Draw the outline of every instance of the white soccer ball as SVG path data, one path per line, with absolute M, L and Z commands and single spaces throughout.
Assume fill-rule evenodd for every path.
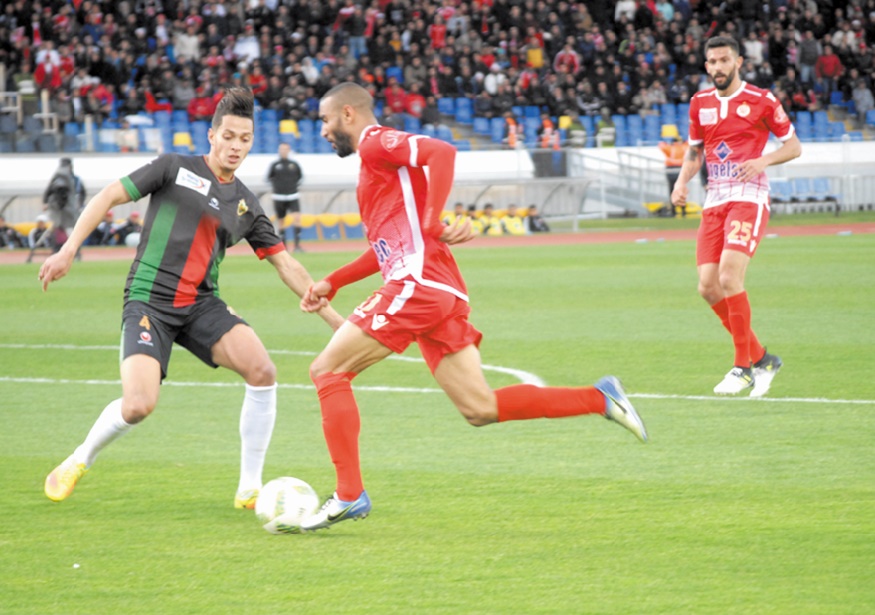
M 308 483 L 293 477 L 282 477 L 270 481 L 262 487 L 255 505 L 255 513 L 257 517 L 263 524 L 264 530 L 276 534 L 300 533 L 300 523 L 317 511 L 320 503 L 318 494 Z

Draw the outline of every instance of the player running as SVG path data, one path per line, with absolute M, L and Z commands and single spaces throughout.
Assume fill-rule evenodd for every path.
M 751 307 L 744 286 L 745 272 L 763 237 L 769 218 L 769 184 L 765 171 L 766 167 L 792 160 L 801 154 L 801 144 L 790 121 L 780 103 L 771 93 L 742 81 L 739 74 L 742 63 L 737 42 L 730 37 L 717 36 L 708 40 L 705 45 L 706 69 L 716 86 L 696 94 L 691 100 L 689 149 L 672 194 L 672 202 L 677 206 L 685 206 L 688 193 L 687 184 L 698 172 L 704 157 L 708 173 L 708 189 L 697 239 L 698 290 L 730 333 L 735 347 L 734 365 L 713 391 L 718 394 L 736 394 L 750 387 L 752 398 L 765 395 L 782 364 L 780 357 L 766 352 L 751 328 Z M 770 132 L 783 143 L 776 151 L 763 154 Z
M 255 195 L 234 175 L 253 145 L 253 93 L 243 88 L 228 89 L 218 106 L 209 131 L 210 150 L 208 156 L 165 155 L 102 189 L 85 208 L 63 248 L 45 261 L 38 274 L 44 289 L 68 273 L 76 251 L 112 207 L 151 195 L 141 239 L 125 285 L 121 343 L 122 397 L 108 403 L 82 444 L 45 478 L 45 494 L 55 502 L 66 499 L 102 449 L 149 415 L 157 404 L 161 381 L 166 377 L 173 342 L 185 347 L 207 365 L 231 369 L 244 377 L 246 391 L 240 418 L 241 452 L 240 480 L 234 502 L 235 508 L 253 508 L 262 482 L 262 470 L 276 415 L 276 369 L 256 332 L 219 297 L 218 269 L 227 248 L 246 238 L 258 257 L 272 263 L 283 282 L 301 298 L 313 281 L 306 271 L 286 250 Z M 332 308 L 317 310 L 334 330 L 344 321 Z
M 599 414 L 615 421 L 646 442 L 646 428 L 614 376 L 603 377 L 595 386 L 571 388 L 545 387 L 523 384 L 491 390 L 483 375 L 478 347 L 482 334 L 470 324 L 467 288 L 448 246 L 472 239 L 469 219 L 461 217 L 452 225 L 444 225 L 439 218 L 451 190 L 454 172 L 455 148 L 443 141 L 379 126 L 373 112 L 373 99 L 363 87 L 345 82 L 329 90 L 320 102 L 321 135 L 328 140 L 341 158 L 357 152 L 362 162 L 356 195 L 370 247 L 362 256 L 312 286 L 301 301 L 304 311 L 319 310 L 342 287 L 380 271 L 385 285 L 355 309 L 310 367 L 320 402 L 325 439 L 337 474 L 336 490 L 319 512 L 301 525 L 304 530 L 326 528 L 340 521 L 365 517 L 372 508 L 361 477 L 358 443 L 361 419 L 350 383 L 361 371 L 416 342 L 437 382 L 471 425 L 480 426 L 503 421 Z

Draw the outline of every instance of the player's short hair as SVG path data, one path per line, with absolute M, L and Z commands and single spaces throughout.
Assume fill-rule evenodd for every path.
M 213 129 L 218 129 L 225 115 L 230 115 L 244 118 L 254 120 L 254 96 L 251 90 L 247 88 L 237 87 L 233 87 L 226 90 L 222 98 L 218 104 L 212 120 L 212 125 Z
M 738 42 L 733 37 L 725 36 L 715 36 L 708 39 L 705 45 L 705 52 L 711 49 L 718 48 L 727 47 L 731 48 L 736 56 L 740 56 L 740 48 Z
M 374 107 L 373 97 L 365 88 L 353 82 L 345 82 L 332 87 L 323 97 L 323 99 L 333 98 L 338 105 L 349 105 L 356 109 L 361 109 L 373 111 Z

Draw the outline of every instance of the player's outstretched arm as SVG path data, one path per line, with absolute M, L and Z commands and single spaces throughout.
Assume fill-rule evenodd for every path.
M 307 299 L 309 291 L 313 286 L 313 281 L 310 275 L 304 267 L 285 250 L 278 253 L 265 257 L 276 269 L 281 279 L 303 302 Z M 326 299 L 308 303 L 312 309 L 304 310 L 310 312 L 317 312 L 334 331 L 345 321 L 328 303 Z
M 121 182 L 117 180 L 105 187 L 92 198 L 82 211 L 68 239 L 57 253 L 50 256 L 43 264 L 40 269 L 38 278 L 42 283 L 43 291 L 47 290 L 50 283 L 63 277 L 67 274 L 72 264 L 75 255 L 86 239 L 94 230 L 104 218 L 107 212 L 113 207 L 129 202 L 131 199 Z

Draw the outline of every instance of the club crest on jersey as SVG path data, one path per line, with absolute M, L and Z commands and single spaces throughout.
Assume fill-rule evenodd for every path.
M 388 150 L 393 150 L 403 141 L 403 134 L 395 130 L 390 130 L 382 133 L 381 136 L 381 144 Z
M 715 109 L 703 108 L 699 110 L 699 124 L 703 126 L 710 125 L 716 125 L 718 119 L 717 110 Z
M 204 178 L 185 168 L 179 168 L 176 179 L 176 184 L 193 190 L 207 197 L 211 185 L 211 181 Z
M 237 209 L 237 216 L 241 216 L 248 212 L 249 210 L 244 199 L 241 199 L 238 204 Z
M 751 110 L 749 106 L 745 103 L 743 103 L 737 108 L 736 112 L 739 117 L 744 118 L 750 114 Z

